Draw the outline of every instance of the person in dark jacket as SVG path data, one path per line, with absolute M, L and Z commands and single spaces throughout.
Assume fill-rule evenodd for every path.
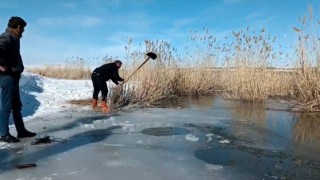
M 98 95 L 101 90 L 102 95 L 101 110 L 104 112 L 109 112 L 110 110 L 108 107 L 107 103 L 107 99 L 108 89 L 106 82 L 107 81 L 111 79 L 116 85 L 119 85 L 119 81 L 124 81 L 124 79 L 120 77 L 118 71 L 121 67 L 122 63 L 119 59 L 114 62 L 105 64 L 95 69 L 92 74 L 91 77 L 93 84 L 93 88 L 94 88 L 93 92 L 92 107 L 93 109 L 97 108 L 98 99 Z
M 25 128 L 21 111 L 22 104 L 20 98 L 19 86 L 19 82 L 21 74 L 24 70 L 24 67 L 20 53 L 20 39 L 24 31 L 24 29 L 27 24 L 22 18 L 18 17 L 11 17 L 8 22 L 8 26 L 5 32 L 0 35 L 0 83 L 1 93 L 0 98 L 1 102 L 0 115 L 0 141 L 11 143 L 19 142 L 20 140 L 11 135 L 9 131 L 9 119 L 11 111 L 17 132 L 17 137 L 20 138 L 31 137 L 36 136 L 36 133 L 30 132 Z

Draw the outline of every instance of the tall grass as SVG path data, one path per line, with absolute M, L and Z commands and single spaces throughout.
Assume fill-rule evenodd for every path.
M 293 97 L 298 105 L 297 110 L 307 110 L 314 111 L 320 109 L 320 70 L 320 33 L 319 28 L 320 24 L 320 20 L 315 18 L 313 14 L 313 10 L 310 5 L 308 14 L 299 19 L 300 27 L 294 27 L 294 31 L 297 33 L 298 37 L 296 49 L 295 54 L 297 67 L 295 71 L 294 78 Z
M 220 44 L 215 37 L 211 34 L 209 30 L 204 28 L 199 32 L 195 31 L 191 31 L 188 45 L 185 46 L 185 54 L 182 58 L 179 71 L 179 76 L 177 79 L 177 83 L 179 84 L 180 94 L 183 95 L 209 95 L 221 90 L 221 87 L 219 83 L 219 73 L 216 68 L 219 61 Z
M 154 41 L 156 42 L 149 41 L 145 41 L 146 52 L 152 51 L 158 55 L 157 59 L 148 63 L 138 71 L 136 75 L 131 79 L 133 83 L 131 88 L 135 90 L 134 99 L 141 101 L 153 103 L 159 100 L 170 98 L 178 94 L 178 88 L 177 79 L 179 76 L 178 66 L 175 57 L 171 54 L 173 54 L 174 49 L 171 49 L 169 43 L 162 41 Z M 132 65 L 133 69 L 136 69 L 146 57 L 144 57 L 144 53 L 138 53 L 134 53 Z
M 63 79 L 87 79 L 91 76 L 91 71 L 88 65 L 84 59 L 83 58 L 75 57 L 77 58 L 73 58 L 66 60 L 64 64 L 56 65 L 57 64 L 46 65 L 43 67 L 37 67 L 27 68 L 27 72 L 35 73 L 43 76 L 56 78 Z
M 265 29 L 258 31 L 251 31 L 248 27 L 246 30 L 242 30 L 237 32 L 233 32 L 233 40 L 226 53 L 230 54 L 226 63 L 225 69 L 222 76 L 224 82 L 223 87 L 226 91 L 228 97 L 232 99 L 251 101 L 262 101 L 266 99 L 271 95 L 278 95 L 279 89 L 278 85 L 284 83 L 278 83 L 283 80 L 277 77 L 281 74 L 267 69 L 273 61 L 277 58 L 277 54 L 273 50 L 273 44 L 277 38 L 265 34 Z
M 282 52 L 277 46 L 277 38 L 267 33 L 266 28 L 254 29 L 248 28 L 233 32 L 222 39 L 218 40 L 209 30 L 204 28 L 200 31 L 192 31 L 184 49 L 178 53 L 177 49 L 168 42 L 160 40 L 152 41 L 147 40 L 140 46 L 146 50 L 140 51 L 131 51 L 132 38 L 129 38 L 128 43 L 125 47 L 126 60 L 120 73 L 126 79 L 145 59 L 145 53 L 151 51 L 159 55 L 155 61 L 151 60 L 121 89 L 117 89 L 111 93 L 109 99 L 115 107 L 138 102 L 148 105 L 164 100 L 186 95 L 212 95 L 218 93 L 227 99 L 254 102 L 263 102 L 267 99 L 274 98 L 282 98 L 294 101 L 297 105 L 297 109 L 315 111 L 320 109 L 320 84 L 319 80 L 320 60 L 320 45 L 319 29 L 320 21 L 313 16 L 312 8 L 310 6 L 308 15 L 300 19 L 300 27 L 293 28 L 297 35 L 297 45 L 294 53 L 290 56 L 296 59 L 295 63 L 288 63 L 296 68 L 286 70 L 273 68 L 274 62 L 282 58 Z M 64 67 L 30 70 L 42 75 L 54 77 L 76 79 L 89 77 L 90 71 L 85 66 L 81 59 Z M 113 59 L 107 58 L 108 62 Z

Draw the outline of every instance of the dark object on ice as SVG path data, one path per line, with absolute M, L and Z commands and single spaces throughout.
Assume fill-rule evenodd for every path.
M 63 143 L 67 141 L 67 139 L 59 138 L 57 138 L 49 136 L 43 136 L 45 137 L 40 137 L 35 139 L 35 140 L 31 142 L 31 145 L 46 144 L 57 142 L 59 142 Z
M 19 169 L 29 168 L 33 167 L 37 167 L 37 164 L 35 163 L 30 163 L 28 164 L 24 164 L 16 165 L 16 168 Z
M 150 128 L 144 129 L 140 132 L 147 135 L 160 136 L 164 136 L 179 135 L 186 134 L 190 132 L 186 129 L 177 127 L 158 127 L 154 128 Z
M 15 143 L 20 142 L 20 140 L 14 137 L 9 133 L 8 134 L 4 136 L 0 136 L 0 141 L 6 142 L 9 143 Z
M 31 145 L 44 144 L 52 143 L 52 139 L 51 141 L 50 136 L 46 136 L 37 138 L 32 142 L 31 141 Z

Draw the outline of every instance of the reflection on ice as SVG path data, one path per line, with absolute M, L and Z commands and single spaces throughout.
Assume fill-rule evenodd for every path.
M 305 143 L 318 143 L 316 144 L 320 145 L 320 115 L 318 114 L 311 114 L 307 113 L 305 114 L 298 114 L 297 117 L 297 121 L 294 125 L 293 130 L 294 140 L 298 142 Z

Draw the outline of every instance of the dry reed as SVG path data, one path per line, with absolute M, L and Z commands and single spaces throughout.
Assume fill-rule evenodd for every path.
M 78 58 L 67 60 L 64 64 L 60 65 L 47 65 L 43 67 L 39 67 L 27 68 L 27 71 L 33 73 L 48 77 L 56 78 L 61 79 L 87 79 L 91 76 L 91 71 L 86 62 L 84 59 L 77 57 Z
M 319 111 L 320 109 L 320 71 L 320 30 L 319 32 L 320 21 L 313 16 L 313 10 L 311 6 L 309 8 L 309 14 L 300 19 L 300 27 L 294 29 L 298 36 L 297 44 L 295 53 L 296 61 L 297 65 L 293 75 L 293 83 L 294 81 L 293 90 L 293 98 L 297 105 L 296 110 L 311 111 Z
M 281 49 L 276 48 L 277 38 L 269 35 L 264 28 L 260 30 L 247 28 L 235 32 L 219 41 L 206 29 L 192 32 L 182 55 L 173 47 L 168 42 L 159 40 L 153 41 L 146 40 L 142 46 L 146 50 L 131 52 L 132 38 L 125 47 L 127 61 L 120 73 L 126 79 L 142 62 L 145 58 L 144 53 L 151 51 L 158 55 L 157 60 L 148 62 L 122 89 L 118 89 L 110 94 L 109 101 L 117 107 L 131 103 L 141 102 L 148 105 L 166 99 L 187 95 L 211 95 L 221 91 L 224 98 L 252 102 L 261 102 L 270 98 L 282 98 L 295 101 L 298 110 L 316 111 L 320 109 L 320 83 L 319 79 L 320 61 L 320 44 L 319 29 L 320 21 L 313 16 L 312 8 L 309 8 L 309 16 L 300 19 L 301 26 L 292 28 L 297 34 L 297 43 L 296 52 L 291 55 L 297 59 L 296 68 L 286 70 L 271 68 L 274 62 L 282 58 Z M 51 67 L 31 71 L 39 74 L 52 77 L 78 79 L 89 77 L 90 71 L 84 67 L 84 63 L 80 60 L 80 65 L 74 70 L 74 64 L 56 68 Z

